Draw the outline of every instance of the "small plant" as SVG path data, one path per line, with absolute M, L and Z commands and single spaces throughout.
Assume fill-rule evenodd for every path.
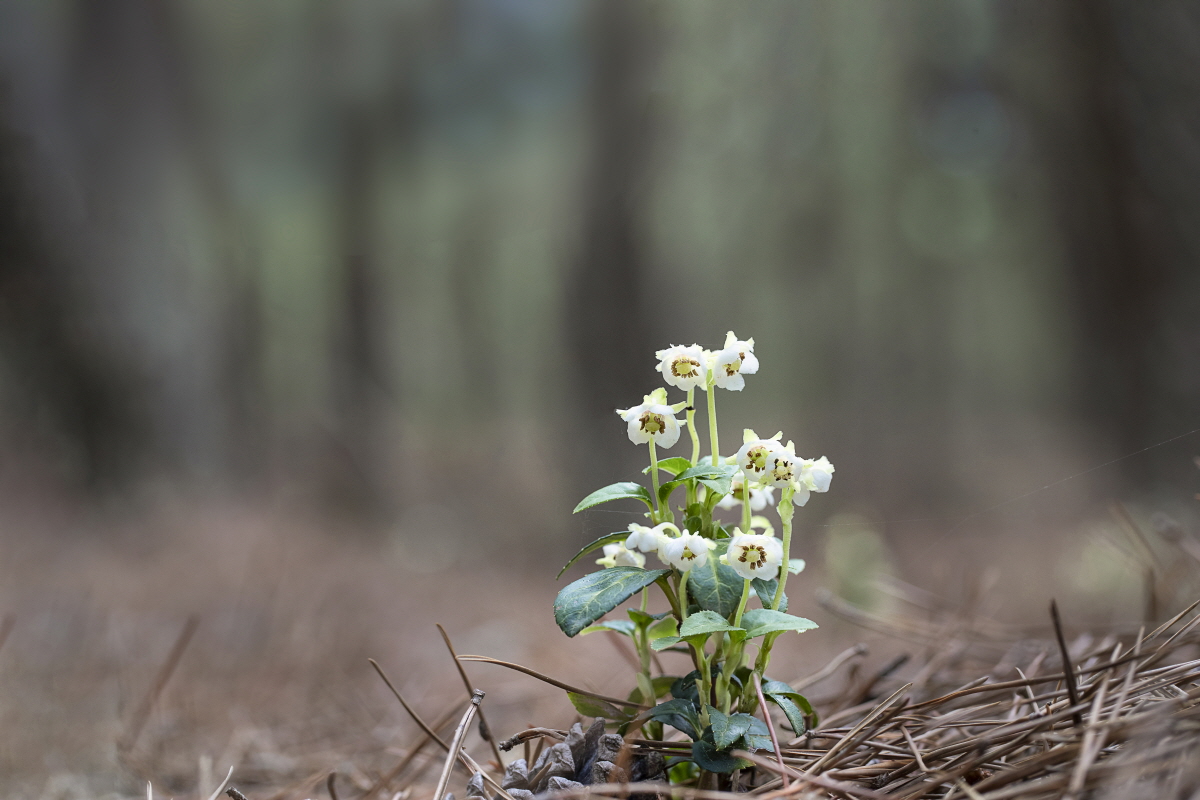
M 645 395 L 642 404 L 618 411 L 632 442 L 649 446 L 649 487 L 633 482 L 616 483 L 592 493 L 577 505 L 575 513 L 620 498 L 645 502 L 650 525 L 634 524 L 589 543 L 567 563 L 560 574 L 589 554 L 601 549 L 600 569 L 561 590 L 554 604 L 556 622 L 568 637 L 604 630 L 631 638 L 639 659 L 635 687 L 624 706 L 573 692 L 569 696 L 579 713 L 616 722 L 620 734 L 641 727 L 652 738 L 661 738 L 665 724 L 692 738 L 692 758 L 673 765 L 672 780 L 687 780 L 699 769 L 725 774 L 751 764 L 733 755 L 733 750 L 773 750 L 769 727 L 755 715 L 760 697 L 779 706 L 797 735 L 816 722 L 810 702 L 785 683 L 767 677 L 773 644 L 782 633 L 815 629 L 812 621 L 787 613 L 787 576 L 803 571 L 804 561 L 789 558 L 794 508 L 805 505 L 813 492 L 827 492 L 834 468 L 826 458 L 799 458 L 792 442 L 782 443 L 782 433 L 766 439 L 747 429 L 735 455 L 721 456 L 715 405 L 717 389 L 743 390 L 746 376 L 759 370 L 753 340 L 740 340 L 730 331 L 723 348 L 712 352 L 697 346 L 673 346 L 656 354 L 665 383 L 687 393 L 685 400 L 672 404 L 664 387 Z M 652 651 L 686 652 L 695 669 L 683 676 L 652 674 Z M 706 393 L 710 453 L 702 457 L 694 401 L 697 388 Z M 659 458 L 658 450 L 673 447 L 684 426 L 691 440 L 691 457 Z M 599 620 L 641 591 L 640 607 L 627 609 L 627 619 Z M 648 593 L 653 585 L 662 591 L 671 610 L 650 614 Z M 756 513 L 773 503 L 777 489 L 781 540 L 769 519 Z M 714 519 L 714 511 L 741 509 L 736 526 Z M 647 568 L 647 554 L 654 554 L 664 568 Z M 752 593 L 761 607 L 749 607 Z

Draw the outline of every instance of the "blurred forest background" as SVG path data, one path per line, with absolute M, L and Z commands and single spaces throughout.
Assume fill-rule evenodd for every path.
M 1195 596 L 1144 591 L 1173 564 L 1199 560 L 1200 424 L 1200 1 L 959 0 L 955 2 L 636 0 L 4 0 L 0 15 L 0 646 L 0 787 L 12 798 L 135 797 L 150 779 L 179 796 L 204 797 L 228 763 L 268 784 L 329 771 L 333 754 L 384 753 L 411 730 L 364 664 L 375 655 L 429 708 L 459 692 L 431 622 L 445 621 L 460 650 L 507 658 L 620 693 L 607 644 L 561 640 L 550 617 L 554 569 L 582 544 L 638 518 L 632 509 L 569 514 L 578 499 L 601 484 L 639 478 L 646 458 L 614 413 L 661 384 L 652 353 L 670 343 L 720 345 L 727 330 L 756 339 L 762 370 L 718 402 L 727 450 L 744 426 L 796 439 L 800 453 L 835 463 L 834 487 L 798 514 L 800 553 L 811 565 L 795 590 L 823 629 L 778 658 L 796 674 L 816 669 L 851 636 L 811 595 L 821 585 L 866 606 L 881 574 L 974 599 L 987 568 L 1025 617 L 1044 621 L 1045 601 L 1057 594 L 1071 619 L 1154 618 Z M 492 671 L 483 684 L 501 731 L 570 714 L 561 695 Z M 1091 545 L 1113 502 L 1181 548 L 1136 559 Z M 185 647 L 196 637 L 158 705 L 143 700 L 174 641 Z M 493 568 L 496 561 L 531 568 L 519 581 Z
M 672 342 L 718 345 L 728 328 L 756 339 L 763 367 L 743 395 L 721 399 L 728 440 L 743 426 L 786 431 L 807 455 L 827 454 L 838 467 L 835 507 L 880 519 L 952 520 L 1196 428 L 1200 413 L 1200 8 L 1195 2 L 717 3 L 528 0 L 217 2 L 206 0 L 12 0 L 0 6 L 0 478 L 10 506 L 90 498 L 126 509 L 182 492 L 197 502 L 273 502 L 379 533 L 439 523 L 502 548 L 551 539 L 556 557 L 581 539 L 567 512 L 582 491 L 638 473 L 644 453 L 628 444 L 613 413 L 658 384 L 652 352 Z M 1186 506 L 1198 485 L 1191 439 L 1095 471 L 1015 510 L 1069 516 L 1097 499 L 1149 497 Z

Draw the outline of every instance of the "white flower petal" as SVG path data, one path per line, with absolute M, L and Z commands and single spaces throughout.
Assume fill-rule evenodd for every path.
M 706 564 L 710 551 L 715 547 L 715 543 L 698 535 L 684 532 L 680 537 L 667 540 L 664 544 L 660 555 L 666 563 L 675 568 L 685 572 L 695 567 L 701 567 Z
M 742 577 L 748 580 L 758 578 L 769 580 L 775 577 L 782 562 L 782 543 L 772 536 L 757 534 L 743 534 L 739 532 L 730 539 L 726 555 L 723 560 Z

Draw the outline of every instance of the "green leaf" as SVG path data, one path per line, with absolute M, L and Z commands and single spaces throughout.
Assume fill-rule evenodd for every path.
M 668 502 L 671 495 L 678 486 L 682 485 L 683 481 L 673 480 L 660 485 L 659 490 L 659 500 L 660 504 L 665 506 Z
M 750 717 L 750 722 L 742 740 L 748 750 L 763 750 L 774 752 L 773 744 L 771 740 L 769 731 L 764 721 L 756 717 Z
M 665 471 L 673 477 L 678 477 L 680 473 L 691 468 L 692 464 L 688 459 L 681 457 L 670 457 L 672 458 L 663 459 L 658 462 L 659 469 Z M 648 474 L 653 468 L 649 466 L 642 470 L 644 474 Z
M 676 698 L 665 702 L 654 707 L 644 714 L 650 719 L 656 720 L 673 727 L 694 739 L 698 737 L 698 732 L 701 726 L 697 710 L 694 704 L 689 700 Z
M 754 718 L 744 713 L 738 713 L 727 715 L 710 706 L 708 710 L 712 733 L 713 743 L 720 750 L 726 750 L 733 746 L 749 729 Z
M 679 635 L 684 638 L 695 636 L 705 636 L 712 633 L 719 632 L 743 630 L 732 625 L 721 615 L 713 611 L 701 610 L 689 616 L 679 627 Z
M 798 574 L 804 570 L 806 566 L 806 561 L 803 559 L 789 559 L 789 563 L 788 570 L 789 574 Z
M 554 603 L 555 621 L 568 637 L 573 637 L 641 589 L 653 583 L 659 578 L 670 574 L 670 570 L 645 570 L 634 567 L 614 567 L 589 574 L 565 587 L 559 593 Z
M 676 478 L 680 480 L 699 479 L 708 479 L 731 478 L 736 472 L 738 468 L 734 465 L 721 464 L 714 468 L 710 463 L 704 463 L 686 470 L 676 475 Z
M 810 620 L 770 609 L 754 609 L 744 613 L 742 620 L 743 626 L 747 631 L 747 638 L 754 638 L 775 632 L 792 631 L 802 632 L 816 628 L 817 624 Z
M 630 716 L 629 712 L 620 710 L 615 706 L 605 701 L 592 697 L 568 691 L 568 698 L 577 711 L 583 716 L 615 720 L 623 720 Z
M 665 618 L 668 612 L 653 615 L 634 608 L 625 609 L 631 620 L 639 627 L 646 627 L 652 624 L 656 621 Z
M 587 627 L 580 631 L 580 635 L 584 635 L 601 631 L 611 631 L 623 634 L 632 637 L 636 629 L 636 624 L 627 620 L 608 620 Z
M 801 734 L 808 728 L 808 721 L 812 720 L 813 725 L 817 724 L 818 717 L 810 702 L 802 695 L 794 690 L 786 683 L 769 679 L 765 679 L 762 684 L 763 691 L 765 698 L 777 704 L 784 712 L 797 735 Z
M 779 695 L 770 695 L 764 693 L 767 701 L 772 702 L 781 708 L 787 718 L 790 725 L 797 736 L 802 735 L 807 729 L 806 721 L 801 709 L 793 700 L 785 696 Z
M 603 503 L 621 499 L 638 499 L 645 503 L 653 511 L 653 499 L 649 490 L 639 484 L 631 482 L 619 482 L 600 489 L 588 495 L 575 507 L 573 514 Z
M 737 769 L 749 768 L 754 765 L 750 762 L 736 757 L 727 752 L 720 751 L 713 743 L 702 739 L 692 742 L 692 758 L 702 769 L 718 773 L 730 773 Z
M 678 635 L 678 626 L 674 617 L 667 616 L 651 625 L 647 630 L 647 636 L 650 641 L 660 638 Z
M 604 545 L 624 540 L 629 536 L 630 532 L 626 530 L 607 534 L 597 539 L 584 547 L 568 561 L 556 576 L 556 580 L 572 566 L 586 555 L 602 548 Z
M 697 681 L 700 675 L 698 669 L 693 671 L 677 679 L 673 684 L 670 691 L 673 697 L 677 699 L 685 699 L 695 703 L 699 703 L 699 696 L 697 686 Z
M 690 569 L 687 586 L 688 594 L 702 609 L 715 612 L 722 617 L 729 617 L 736 609 L 740 600 L 744 580 L 730 567 L 720 562 L 719 557 L 727 548 L 727 542 L 717 541 L 717 548 L 710 553 L 704 565 Z
M 752 586 L 756 594 L 762 603 L 764 607 L 769 607 L 773 600 L 778 585 L 778 581 L 774 579 L 768 581 L 758 578 L 752 580 Z M 786 594 L 783 595 L 779 610 L 786 611 L 788 603 Z
M 715 468 L 710 464 L 705 464 L 688 469 L 676 476 L 676 480 L 685 480 L 694 479 L 714 492 L 715 495 L 725 495 L 730 492 L 733 477 L 737 469 L 735 465 L 719 465 Z
M 650 645 L 651 649 L 657 652 L 670 648 L 680 643 L 684 640 L 678 636 L 665 636 L 650 641 Z

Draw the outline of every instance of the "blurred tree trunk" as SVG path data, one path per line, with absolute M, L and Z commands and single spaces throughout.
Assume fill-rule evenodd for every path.
M 567 325 L 570 339 L 569 358 L 576 395 L 572 418 L 582 419 L 581 479 L 588 484 L 619 479 L 614 470 L 631 459 L 619 457 L 614 441 L 622 429 L 613 409 L 640 404 L 642 396 L 661 383 L 653 373 L 655 347 L 648 332 L 647 315 L 655 306 L 646 295 L 647 257 L 639 224 L 650 150 L 647 83 L 651 56 L 651 23 L 642 4 L 628 0 L 599 0 L 591 5 L 592 63 L 590 104 L 591 156 L 583 187 L 580 251 L 568 280 Z
M 31 190 L 31 177 L 36 173 L 30 147 L 9 130 L 4 109 L 0 109 L 0 355 L 6 363 L 5 406 L 18 425 L 11 451 L 44 462 L 36 466 L 59 470 L 57 478 L 92 489 L 107 488 L 131 476 L 146 433 L 138 410 L 138 384 L 122 359 L 104 345 L 89 327 L 95 316 L 62 254 L 49 244 L 55 224 L 63 221 L 42 213 L 42 199 Z
M 1180 233 L 1194 227 L 1194 215 L 1200 207 L 1200 171 L 1188 144 L 1197 135 L 1198 83 L 1193 69 L 1179 69 L 1200 54 L 1197 12 L 1178 2 L 1128 5 L 1092 0 L 1071 0 L 1059 19 L 1066 102 L 1050 112 L 1042 127 L 1066 239 L 1077 326 L 1079 375 L 1076 404 L 1085 420 L 1121 454 L 1132 453 L 1195 422 L 1196 389 L 1178 385 L 1179 376 L 1196 372 L 1200 309 L 1195 302 L 1197 249 L 1194 235 L 1190 254 Z M 1124 462 L 1120 479 L 1127 486 L 1148 489 L 1157 477 L 1142 462 Z M 1191 357 L 1173 358 L 1181 343 L 1173 340 L 1172 329 Z

